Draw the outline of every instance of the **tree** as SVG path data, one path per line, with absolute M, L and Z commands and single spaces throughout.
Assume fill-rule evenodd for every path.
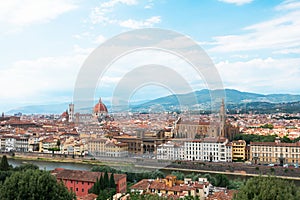
M 114 173 L 111 173 L 109 182 L 110 186 L 109 187 L 113 189 L 117 187 L 116 186 L 114 178 Z
M 58 138 L 57 143 L 57 148 L 61 149 L 60 148 L 61 142 Z
M 3 155 L 2 159 L 1 160 L 0 167 L 0 171 L 8 171 L 9 170 L 9 166 L 6 155 Z
M 214 186 L 221 187 L 228 187 L 229 185 L 229 180 L 226 175 L 222 174 L 216 174 L 215 177 L 216 181 Z
M 57 182 L 56 178 L 46 171 L 34 170 L 27 170 L 20 172 L 22 171 L 15 172 L 9 177 L 5 181 L 2 185 L 0 189 L 0 199 L 7 200 L 19 200 L 28 199 L 37 200 L 41 199 L 54 200 L 75 200 L 76 198 L 75 194 L 69 192 L 62 182 Z
M 104 181 L 104 188 L 106 188 L 110 186 L 108 174 L 106 171 L 104 174 L 103 183 Z
M 38 170 L 40 168 L 38 166 L 30 163 L 25 163 L 27 164 L 23 164 L 19 166 L 16 166 L 14 169 L 14 171 L 25 171 L 30 169 L 34 170 Z
M 176 171 L 172 171 L 171 174 L 177 177 L 177 180 L 184 180 L 184 174 L 182 172 Z
M 286 200 L 284 199 L 292 200 L 296 200 L 300 199 L 300 192 L 299 187 L 296 186 L 293 182 L 278 178 L 269 176 L 270 177 L 264 177 L 258 176 L 260 177 L 254 177 L 248 180 L 245 185 L 241 187 L 240 191 L 236 194 L 235 195 L 233 199 L 236 200 L 246 200 L 250 199 L 261 200 Z
M 102 174 L 101 175 L 99 181 L 100 185 L 99 183 L 100 190 L 103 190 L 105 187 L 104 180 Z

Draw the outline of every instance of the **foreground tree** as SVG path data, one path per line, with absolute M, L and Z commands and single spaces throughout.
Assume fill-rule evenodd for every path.
M 245 185 L 241 187 L 240 191 L 235 195 L 234 200 L 252 200 L 250 199 L 257 200 L 299 200 L 300 198 L 300 192 L 299 187 L 296 186 L 293 182 L 278 178 L 272 177 L 263 177 L 259 176 L 261 177 L 254 177 L 248 180 Z
M 9 166 L 6 155 L 3 155 L 3 156 L 0 163 L 0 171 L 5 171 L 9 170 Z
M 52 200 L 76 200 L 75 194 L 69 192 L 67 188 L 61 182 L 59 183 L 49 172 L 37 170 L 28 170 L 24 171 L 19 171 L 14 173 L 9 177 L 5 181 L 0 187 L 0 200 L 22 200 L 26 199 L 37 200 L 43 199 Z

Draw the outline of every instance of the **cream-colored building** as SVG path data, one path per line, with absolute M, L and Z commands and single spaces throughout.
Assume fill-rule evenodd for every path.
M 98 138 L 90 140 L 89 139 L 88 146 L 88 153 L 94 156 L 117 157 L 127 157 L 128 155 L 128 144 L 124 143 L 117 142 L 116 140 L 110 140 L 107 138 Z
M 300 144 L 299 142 L 295 143 L 282 143 L 278 141 L 274 142 L 251 142 L 250 145 L 250 160 L 254 163 L 274 163 L 285 164 L 283 163 L 293 164 L 300 163 Z

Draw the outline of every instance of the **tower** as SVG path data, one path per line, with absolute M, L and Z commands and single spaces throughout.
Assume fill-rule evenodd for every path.
M 225 136 L 225 120 L 226 116 L 225 109 L 224 99 L 222 99 L 222 103 L 221 104 L 219 116 L 220 122 L 220 136 L 226 137 Z
M 72 104 L 69 104 L 69 113 L 68 111 L 69 115 L 69 122 L 73 122 L 74 120 L 74 104 L 70 103 Z

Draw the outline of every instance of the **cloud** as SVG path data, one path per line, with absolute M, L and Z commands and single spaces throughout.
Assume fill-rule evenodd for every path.
M 120 21 L 119 24 L 119 25 L 123 27 L 135 29 L 149 27 L 153 27 L 153 25 L 161 22 L 161 17 L 159 16 L 154 16 L 144 20 L 137 20 L 129 19 L 124 21 Z
M 90 15 L 90 17 L 92 24 L 104 24 L 102 25 L 117 23 L 117 20 L 113 19 L 108 16 L 109 14 L 109 13 L 113 12 L 115 6 L 122 4 L 130 6 L 138 4 L 136 0 L 112 0 L 101 3 L 99 6 L 98 6 L 92 9 L 92 11 Z
M 221 76 L 225 87 L 238 89 L 244 91 L 249 91 L 267 93 L 280 93 L 284 92 L 293 93 L 299 93 L 299 89 L 297 84 L 295 84 L 298 80 L 300 76 L 300 71 L 299 67 L 300 59 L 298 58 L 281 58 L 281 59 L 269 57 L 264 59 L 260 58 L 250 59 L 242 62 L 240 61 L 232 62 L 227 60 L 217 63 L 216 65 Z
M 100 24 L 104 25 L 113 24 L 128 28 L 136 29 L 138 28 L 153 27 L 153 25 L 161 22 L 161 17 L 159 16 L 153 16 L 147 19 L 141 20 L 132 19 L 128 19 L 124 20 L 115 18 L 112 14 L 115 10 L 115 9 L 118 5 L 122 5 L 133 6 L 138 4 L 139 3 L 135 0 L 111 0 L 102 3 L 98 6 L 92 9 L 92 11 L 90 15 L 90 19 L 92 24 Z M 148 1 L 146 5 L 145 4 L 144 9 L 148 9 L 153 7 L 153 2 L 152 1 Z
M 216 44 L 208 51 L 215 52 L 225 52 L 244 51 L 266 49 L 275 51 L 279 50 L 283 48 L 293 48 L 300 47 L 300 9 L 297 10 L 289 11 L 276 18 L 246 27 L 243 30 L 247 33 L 243 33 L 239 35 L 232 35 L 218 36 L 213 38 L 213 44 Z
M 254 0 L 218 0 L 221 2 L 233 4 L 239 5 L 238 6 L 250 3 Z
M 41 1 L 31 0 L 12 0 L 8 1 L 0 1 L 0 23 L 12 25 L 20 27 L 33 24 L 39 23 L 43 23 L 47 22 L 56 18 L 60 15 L 75 9 L 78 7 L 75 3 L 69 0 L 45 0 Z
M 103 35 L 98 35 L 94 41 L 95 44 L 99 44 L 103 43 L 106 39 Z
M 10 104 L 19 104 L 23 102 L 31 103 L 34 102 L 60 101 L 60 98 L 73 90 L 76 78 L 81 65 L 87 56 L 86 52 L 84 53 L 78 53 L 78 49 L 74 48 L 73 55 L 52 57 L 41 57 L 37 59 L 16 61 L 6 68 L 0 70 L 1 76 L 0 82 L 1 96 L 1 103 Z
M 275 9 L 279 11 L 286 10 L 290 10 L 299 9 L 300 7 L 300 2 L 295 0 L 287 0 L 283 1 L 280 5 L 278 5 Z

